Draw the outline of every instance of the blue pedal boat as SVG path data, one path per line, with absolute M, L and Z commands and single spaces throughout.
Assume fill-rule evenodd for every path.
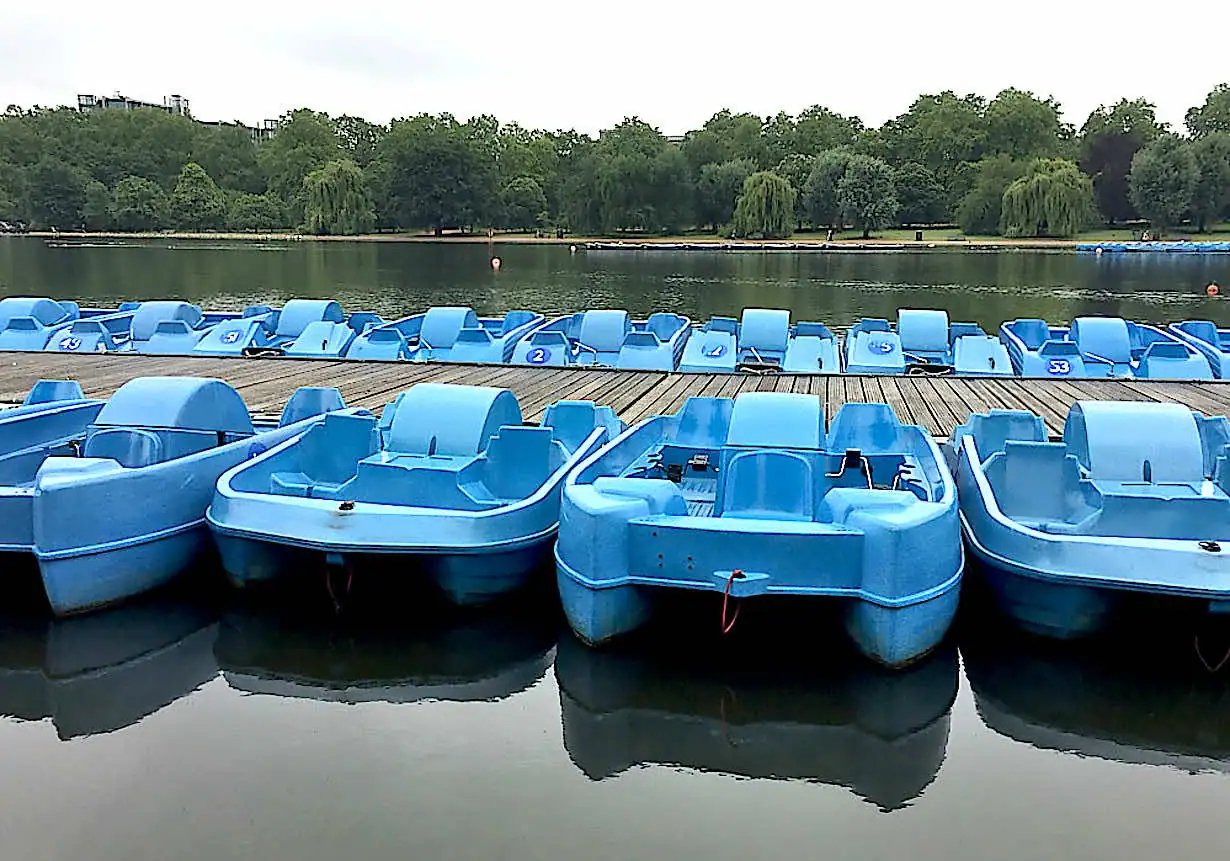
M 839 410 L 826 437 L 821 398 L 811 395 L 756 392 L 728 398 L 690 398 L 678 414 L 647 419 L 589 459 L 566 480 L 556 557 L 559 588 L 569 624 L 582 640 L 595 646 L 638 628 L 649 618 L 657 589 L 712 591 L 733 599 L 773 594 L 841 600 L 846 630 L 864 654 L 889 667 L 905 666 L 933 649 L 942 639 L 956 611 L 963 564 L 955 487 L 936 445 L 921 428 L 901 425 L 887 404 L 846 404 Z
M 300 389 L 292 396 L 278 424 L 255 424 L 237 391 L 220 380 L 166 377 L 132 379 L 104 403 L 75 399 L 37 406 L 0 419 L 0 551 L 34 554 L 51 609 L 58 615 L 77 613 L 125 599 L 165 583 L 187 568 L 210 541 L 204 518 L 218 475 L 269 447 L 303 434 L 326 411 L 345 407 L 336 389 Z
M 980 559 L 999 605 L 1025 629 L 1057 638 L 1071 638 L 1099 631 L 1126 595 L 1142 594 L 1182 599 L 1213 614 L 1230 612 L 1230 543 L 1230 503 L 1226 445 L 1230 438 L 1230 425 L 1224 417 L 1207 418 L 1175 404 L 1083 401 L 1074 405 L 1067 416 L 1062 442 L 1049 442 L 1042 419 L 1024 411 L 998 411 L 977 415 L 955 431 L 946 449 L 959 487 L 963 530 L 972 552 Z
M 1015 372 L 1026 377 L 1138 378 L 1145 379 L 1212 379 L 1208 361 L 1190 345 L 1158 327 L 1128 321 L 1115 317 L 1081 317 L 1073 320 L 1071 327 L 1052 327 L 1044 320 L 1029 318 L 1010 321 L 1001 325 L 1000 338 L 1007 349 Z
M 922 309 L 901 309 L 895 328 L 888 320 L 868 318 L 861 320 L 850 329 L 845 338 L 845 363 L 847 373 L 891 375 L 914 373 L 948 373 L 971 376 L 1010 376 L 1013 372 L 1008 353 L 1000 342 L 973 323 L 950 323 L 946 311 Z
M 739 322 L 731 317 L 716 316 L 701 326 L 695 327 L 685 346 L 678 370 L 687 372 L 730 373 L 738 371 L 804 373 L 840 373 L 840 353 L 836 336 L 820 322 L 801 322 L 791 325 L 789 311 L 776 309 L 745 309 Z
M 1190 320 L 1169 324 L 1167 331 L 1201 354 L 1208 362 L 1215 379 L 1230 379 L 1230 329 L 1218 328 L 1212 321 L 1198 320 Z
M 517 342 L 544 324 L 546 317 L 530 311 L 511 311 L 502 317 L 479 317 L 470 307 L 452 306 L 431 307 L 424 313 L 369 328 L 355 339 L 344 358 L 359 360 L 404 360 L 483 363 L 507 363 L 512 357 Z
M 589 310 L 553 320 L 518 341 L 511 360 L 512 364 L 540 366 L 596 366 L 629 369 L 672 371 L 676 369 L 691 331 L 691 320 L 673 313 L 654 313 L 646 321 L 635 321 L 623 310 Z
M 332 300 L 292 299 L 277 311 L 261 306 L 248 309 L 241 317 L 228 319 L 206 332 L 192 348 L 192 355 L 230 356 L 251 355 L 305 358 L 339 358 L 345 355 L 360 332 L 384 322 L 378 315 L 368 312 L 358 312 L 347 316 L 340 303 Z
M 457 604 L 480 603 L 521 586 L 546 558 L 558 524 L 560 489 L 567 471 L 623 429 L 612 410 L 586 402 L 558 402 L 547 409 L 541 426 L 525 426 L 516 396 L 504 389 L 419 383 L 385 408 L 379 421 L 368 415 L 332 415 L 307 435 L 222 475 L 208 515 L 229 577 L 238 585 L 353 563 L 357 557 L 391 554 L 417 558 L 426 574 Z
M 0 350 L 27 351 L 43 351 L 77 349 L 83 345 L 73 345 L 71 329 L 75 326 L 90 328 L 100 328 L 114 336 L 127 330 L 127 322 L 138 303 L 125 303 L 114 309 L 81 309 L 75 301 L 57 301 L 43 297 L 9 297 L 0 300 Z

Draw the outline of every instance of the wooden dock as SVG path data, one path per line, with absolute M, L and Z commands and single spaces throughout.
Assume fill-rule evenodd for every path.
M 107 396 L 132 377 L 185 375 L 223 378 L 237 389 L 254 412 L 275 415 L 298 386 L 339 387 L 349 405 L 377 409 L 416 382 L 440 382 L 507 387 L 518 396 L 526 419 L 535 422 L 550 403 L 562 399 L 587 399 L 612 406 L 628 424 L 652 415 L 675 412 L 689 395 L 730 396 L 749 391 L 810 393 L 824 398 L 826 416 L 832 417 L 843 402 L 889 403 L 902 421 L 920 425 L 936 436 L 945 437 L 972 413 L 997 408 L 1030 410 L 1044 417 L 1051 433 L 1060 433 L 1070 405 L 1080 399 L 1129 400 L 1181 403 L 1207 414 L 1230 414 L 1230 382 L 1193 382 L 780 374 L 769 375 L 693 374 L 598 369 L 570 369 L 431 363 L 383 363 L 318 360 L 201 358 L 103 354 L 0 353 L 0 403 L 17 403 L 38 379 L 77 379 L 89 396 Z

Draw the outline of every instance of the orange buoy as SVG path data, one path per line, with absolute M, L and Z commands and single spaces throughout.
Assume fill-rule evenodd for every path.
M 1210 283 L 1206 288 L 1206 294 L 1211 297 L 1219 295 L 1220 290 L 1219 286 L 1215 283 Z
M 492 269 L 498 271 L 501 266 L 501 259 L 498 257 L 493 257 L 491 260 L 491 265 Z

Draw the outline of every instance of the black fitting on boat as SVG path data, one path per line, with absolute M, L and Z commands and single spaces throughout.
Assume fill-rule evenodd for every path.
M 355 501 L 351 500 L 347 500 L 340 503 L 339 508 L 340 511 L 352 511 L 355 507 Z
M 1208 552 L 1217 553 L 1221 551 L 1221 546 L 1217 541 L 1213 541 L 1200 541 L 1198 545 L 1201 549 Z

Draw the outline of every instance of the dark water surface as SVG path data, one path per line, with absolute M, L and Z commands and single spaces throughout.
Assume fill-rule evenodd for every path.
M 1144 625 L 1095 648 L 1049 644 L 1013 635 L 967 592 L 960 630 L 940 652 L 906 673 L 885 674 L 861 660 L 811 616 L 748 602 L 731 637 L 718 635 L 719 607 L 705 595 L 678 629 L 657 628 L 614 650 L 589 652 L 564 631 L 547 571 L 540 591 L 483 611 L 454 611 L 419 593 L 385 594 L 360 580 L 350 605 L 338 616 L 318 583 L 241 600 L 223 589 L 198 587 L 77 619 L 51 621 L 32 596 L 11 594 L 16 579 L 6 560 L 0 641 L 0 859 L 18 861 L 481 859 L 971 859 L 1195 859 L 1230 854 L 1230 665 L 1211 675 L 1196 654 L 1193 631 Z M 1230 287 L 1230 261 L 1211 257 L 1097 259 L 1056 253 L 812 254 L 570 253 L 566 247 L 500 246 L 504 268 L 492 274 L 486 246 L 150 242 L 101 247 L 54 247 L 35 239 L 0 239 L 0 293 L 34 293 L 100 303 L 175 295 L 220 308 L 298 296 L 331 296 L 393 316 L 443 302 L 464 302 L 486 312 L 527 305 L 548 312 L 607 306 L 676 310 L 700 319 L 752 305 L 777 306 L 840 325 L 866 314 L 891 315 L 899 305 L 946 307 L 954 317 L 995 325 L 1005 317 L 1036 315 L 1058 320 L 1093 311 L 1151 320 L 1204 316 L 1230 325 L 1224 301 L 1203 296 L 1209 280 Z M 1216 662 L 1230 643 L 1223 634 L 1201 641 L 1206 661 Z
M 638 315 L 669 309 L 702 320 L 716 314 L 736 314 L 745 307 L 788 307 L 796 317 L 845 326 L 864 316 L 894 316 L 899 307 L 947 308 L 953 320 L 973 320 L 993 329 L 1006 319 L 1033 315 L 1056 322 L 1084 314 L 1110 314 L 1157 322 L 1199 317 L 1230 325 L 1227 299 L 1208 299 L 1204 289 L 1214 281 L 1230 292 L 1230 255 L 1094 255 L 1035 251 L 978 252 L 955 250 L 871 253 L 655 252 L 571 252 L 567 246 L 495 244 L 503 266 L 493 273 L 488 246 L 409 243 L 213 242 L 165 239 L 124 242 L 47 242 L 39 238 L 0 238 L 0 294 L 50 295 L 101 304 L 125 299 L 184 298 L 212 308 L 238 308 L 254 302 L 277 303 L 291 297 L 336 297 L 352 310 L 367 309 L 397 317 L 434 304 L 465 303 L 484 313 L 523 307 L 550 313 L 605 307 L 626 308 Z
M 458 612 L 414 591 L 390 595 L 361 580 L 340 616 L 315 582 L 244 598 L 198 586 L 85 617 L 53 622 L 26 600 L 0 617 L 0 857 L 25 861 L 168 859 L 624 859 L 628 858 L 769 859 L 1176 859 L 1225 857 L 1230 848 L 1230 673 L 1210 675 L 1195 656 L 1189 631 L 1147 632 L 1091 650 L 1010 635 L 1000 623 L 971 624 L 985 613 L 976 597 L 966 604 L 959 635 L 919 666 L 893 675 L 868 665 L 802 611 L 748 602 L 730 638 L 719 635 L 717 601 L 696 601 L 678 628 L 657 627 L 616 649 L 591 652 L 565 632 L 545 571 L 541 590 L 484 610 Z

